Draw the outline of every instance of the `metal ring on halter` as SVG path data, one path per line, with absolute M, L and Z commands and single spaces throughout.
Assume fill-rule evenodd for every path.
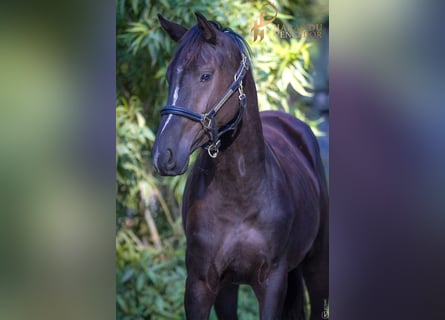
M 207 149 L 208 153 L 211 158 L 216 158 L 219 152 L 219 147 L 220 143 L 219 139 L 216 143 L 209 145 Z

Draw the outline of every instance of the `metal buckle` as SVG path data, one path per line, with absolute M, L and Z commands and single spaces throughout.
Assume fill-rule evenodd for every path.
M 239 100 L 241 100 L 243 96 L 245 96 L 243 89 L 243 85 L 242 80 L 239 87 L 238 86 L 239 96 Z
M 208 114 L 204 114 L 203 117 L 203 119 L 201 121 L 202 126 L 207 130 L 210 130 L 211 128 L 212 122 L 212 118 L 209 117 Z

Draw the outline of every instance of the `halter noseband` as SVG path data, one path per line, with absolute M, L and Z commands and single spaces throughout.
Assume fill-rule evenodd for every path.
M 242 82 L 249 68 L 249 62 L 244 53 L 241 53 L 242 59 L 240 66 L 234 76 L 234 80 L 230 86 L 209 112 L 205 113 L 198 113 L 183 107 L 171 105 L 167 105 L 160 110 L 161 116 L 171 114 L 181 116 L 196 122 L 200 122 L 205 131 L 209 136 L 209 142 L 203 147 L 207 150 L 210 157 L 215 158 L 217 157 L 221 143 L 220 137 L 231 130 L 235 133 L 241 120 L 246 104 L 246 96 L 243 90 Z M 216 127 L 214 119 L 217 113 L 233 94 L 237 89 L 239 92 L 239 103 L 240 109 L 235 119 L 224 126 L 219 128 Z

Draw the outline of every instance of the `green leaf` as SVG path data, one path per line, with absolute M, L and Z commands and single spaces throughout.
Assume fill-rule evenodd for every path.
M 142 290 L 145 283 L 145 276 L 142 274 L 137 277 L 136 286 L 136 290 L 140 291 L 141 290 Z
M 170 9 L 170 5 L 168 1 L 166 0 L 160 0 L 161 4 L 163 5 L 165 9 Z
M 155 136 L 153 132 L 147 127 L 144 127 L 141 131 L 142 135 L 148 139 L 149 141 L 153 141 L 155 140 Z
M 136 114 L 138 126 L 140 127 L 144 127 L 146 122 L 145 123 L 145 119 L 138 111 Z
M 116 146 L 116 150 L 118 155 L 121 155 L 130 154 L 130 153 L 129 149 L 124 145 L 120 144 Z
M 122 283 L 122 284 L 128 281 L 134 274 L 134 270 L 132 269 L 128 269 L 128 271 L 127 269 L 121 279 L 120 283 Z
M 124 312 L 128 313 L 129 311 L 129 309 L 126 301 L 123 296 L 119 295 L 117 295 L 116 300 L 119 308 L 120 307 Z
M 138 10 L 138 6 L 139 0 L 132 0 L 132 4 L 131 2 L 132 6 L 133 12 L 136 14 Z

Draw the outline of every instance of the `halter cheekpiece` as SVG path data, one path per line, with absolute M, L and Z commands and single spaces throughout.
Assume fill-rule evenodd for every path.
M 249 68 L 249 62 L 245 54 L 241 52 L 242 60 L 238 69 L 234 76 L 234 80 L 224 94 L 216 103 L 208 113 L 198 113 L 183 107 L 171 105 L 167 105 L 160 110 L 161 116 L 171 114 L 184 117 L 196 122 L 200 122 L 203 128 L 209 137 L 209 142 L 202 147 L 206 149 L 210 157 L 215 158 L 217 157 L 221 143 L 220 137 L 229 131 L 233 131 L 233 135 L 235 134 L 241 121 L 246 104 L 246 96 L 243 90 L 243 86 L 242 82 Z M 236 118 L 227 124 L 219 128 L 216 127 L 214 119 L 217 113 L 233 94 L 237 89 L 239 92 L 239 104 L 240 108 Z

